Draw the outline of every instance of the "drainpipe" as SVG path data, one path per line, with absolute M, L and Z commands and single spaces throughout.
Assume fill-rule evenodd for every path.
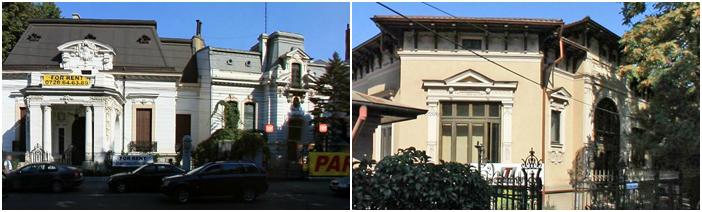
M 352 144 L 357 138 L 357 136 L 360 129 L 365 121 L 367 117 L 367 107 L 364 105 L 362 105 L 359 109 L 359 114 L 356 122 L 352 130 Z
M 545 142 L 546 144 L 545 135 L 545 128 L 546 126 L 545 121 L 546 107 L 545 107 L 548 97 L 547 99 L 548 78 L 544 77 L 542 81 L 542 125 L 541 136 L 542 140 L 541 149 L 541 159 L 542 163 L 545 162 Z M 559 45 L 559 51 L 560 53 L 559 58 L 556 59 L 551 66 L 546 67 L 542 74 L 546 74 L 547 71 L 550 71 L 549 67 L 553 68 L 565 58 L 564 43 L 562 35 L 564 26 L 562 23 L 558 31 Z M 542 198 L 546 192 L 545 185 L 542 189 Z M 545 182 L 546 173 L 543 179 L 541 179 Z
M 123 90 L 123 97 L 125 98 L 123 103 L 122 104 L 122 114 L 123 116 L 121 122 L 122 120 L 122 144 L 121 153 L 124 154 L 125 134 L 125 130 L 126 124 L 125 126 L 126 120 L 125 121 L 126 115 L 126 77 L 124 74 L 122 78 Z

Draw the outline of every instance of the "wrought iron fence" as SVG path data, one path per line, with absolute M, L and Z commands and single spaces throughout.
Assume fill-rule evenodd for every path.
M 38 144 L 26 155 L 26 157 L 25 161 L 28 163 L 37 163 L 48 162 L 49 158 L 49 154 L 43 149 L 43 147 Z
M 486 175 L 486 179 L 492 188 L 492 193 L 490 209 L 495 210 L 541 210 L 543 206 L 542 191 L 542 181 L 541 177 L 542 165 L 541 160 L 536 157 L 532 148 L 528 157 L 522 160 L 520 172 L 509 168 L 498 171 L 494 169 L 487 169 L 492 171 Z M 481 164 L 480 166 L 485 166 Z
M 591 176 L 582 181 L 576 182 L 575 187 L 575 209 L 579 210 L 586 209 L 598 210 L 629 209 L 690 209 L 695 206 L 684 204 L 683 197 L 683 193 L 681 189 L 680 179 L 672 179 L 650 180 L 634 182 L 628 182 L 623 180 L 619 180 L 611 171 L 598 170 L 594 170 Z

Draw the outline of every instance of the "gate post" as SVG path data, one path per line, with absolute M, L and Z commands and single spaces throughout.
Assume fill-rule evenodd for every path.
M 540 174 L 542 167 L 542 163 L 540 159 L 534 155 L 535 152 L 532 147 L 529 153 L 530 153 L 528 157 L 522 160 L 523 162 L 521 166 L 524 173 L 526 190 L 530 193 L 529 195 L 530 202 L 535 203 L 537 208 L 540 210 L 542 207 L 543 194 L 541 192 L 542 185 L 541 181 Z M 528 175 L 527 170 L 532 170 Z M 533 202 L 534 197 L 537 202 Z M 533 209 L 533 204 L 531 208 Z

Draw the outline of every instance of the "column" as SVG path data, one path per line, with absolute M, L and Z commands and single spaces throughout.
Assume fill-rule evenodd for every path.
M 94 138 L 93 143 L 93 152 L 94 160 L 97 164 L 101 164 L 104 162 L 104 158 L 105 152 L 104 143 L 107 139 L 106 134 L 106 119 L 107 119 L 106 115 L 105 106 L 101 105 L 93 105 L 93 113 L 94 111 L 93 117 L 94 123 L 93 134 Z
M 427 154 L 431 157 L 429 161 L 435 162 L 439 161 L 438 155 L 437 140 L 439 136 L 438 129 L 439 124 L 438 107 L 438 101 L 427 102 L 428 107 L 427 118 L 427 124 L 428 128 L 427 133 Z
M 85 128 L 85 153 L 86 155 L 85 160 L 88 161 L 94 161 L 93 154 L 93 127 L 92 106 L 86 104 L 85 109 L 85 121 L 86 119 Z
M 512 163 L 511 159 L 512 153 L 511 149 L 512 137 L 512 118 L 513 102 L 507 102 L 503 101 L 502 114 L 502 139 L 503 145 L 501 163 Z
M 36 147 L 40 147 L 43 139 L 42 134 L 43 133 L 42 128 L 42 124 L 43 126 L 42 120 L 43 116 L 42 115 L 41 106 L 37 103 L 29 101 L 28 111 L 29 121 L 28 125 L 29 131 L 29 138 L 28 145 L 26 151 L 28 152 L 32 151 Z
M 52 139 L 51 106 L 49 105 L 44 105 L 43 107 L 43 111 L 42 142 L 42 147 L 46 153 L 46 154 L 48 158 L 44 159 L 48 161 L 53 161 L 52 148 L 53 148 Z

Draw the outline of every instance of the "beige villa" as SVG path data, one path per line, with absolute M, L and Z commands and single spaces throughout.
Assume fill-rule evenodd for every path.
M 572 23 L 565 23 L 561 20 L 526 18 L 459 18 L 435 16 L 410 16 L 409 18 L 436 31 L 438 35 L 399 16 L 373 16 L 373 20 L 381 32 L 353 49 L 353 91 L 386 99 L 399 104 L 429 111 L 415 119 L 378 126 L 370 140 L 354 141 L 354 157 L 368 157 L 378 160 L 400 148 L 415 147 L 426 151 L 435 163 L 440 160 L 467 163 L 478 163 L 478 151 L 474 146 L 479 143 L 485 147 L 484 158 L 496 167 L 518 167 L 532 148 L 543 162 L 544 208 L 573 209 L 576 201 L 571 175 L 584 167 L 592 172 L 603 171 L 615 176 L 630 176 L 617 168 L 632 163 L 631 145 L 626 136 L 639 129 L 630 116 L 638 108 L 645 106 L 645 101 L 629 88 L 631 83 L 615 74 L 620 61 L 619 36 L 587 17 Z M 575 158 L 584 155 L 586 145 L 591 147 L 590 162 L 584 166 Z M 476 56 L 467 48 L 485 57 Z

